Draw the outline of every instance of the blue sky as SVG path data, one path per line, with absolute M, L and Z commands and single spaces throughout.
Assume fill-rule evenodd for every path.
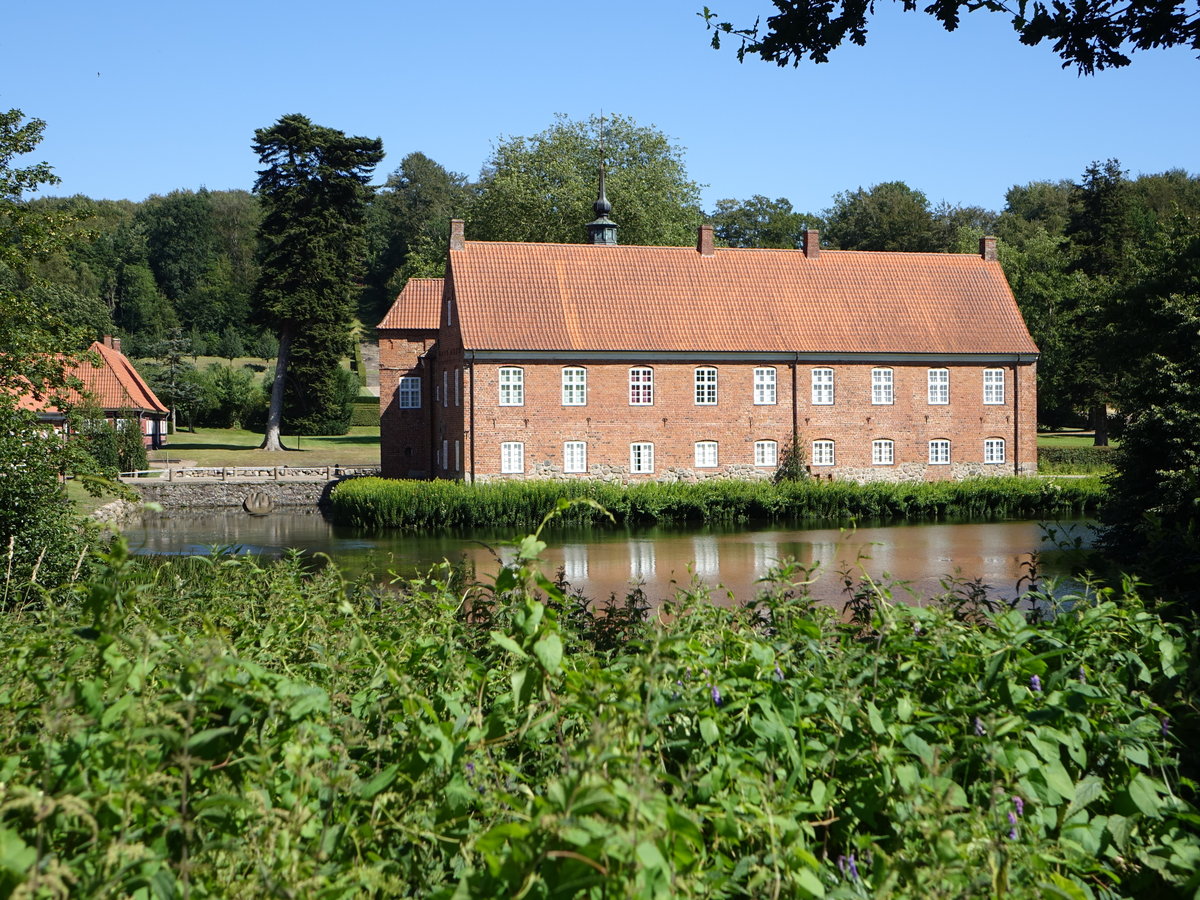
M 970 13 L 956 33 L 947 35 L 933 18 L 881 1 L 865 48 L 844 45 L 827 64 L 784 68 L 711 50 L 698 12 L 704 0 L 559 0 L 511 3 L 344 0 L 340 3 L 116 0 L 109 4 L 46 1 L 10 4 L 0 38 L 0 108 L 16 107 L 49 123 L 36 159 L 47 160 L 64 182 L 51 193 L 138 200 L 179 188 L 250 188 L 255 177 L 252 132 L 293 111 L 351 133 L 382 137 L 387 154 L 379 180 L 416 149 L 474 178 L 499 136 L 532 134 L 549 126 L 558 111 L 579 119 L 604 109 L 656 126 L 684 148 L 690 176 L 702 184 L 706 208 L 722 197 L 787 196 L 799 210 L 821 211 L 839 191 L 898 179 L 925 192 L 931 200 L 1000 208 L 1008 186 L 1033 180 L 1077 177 L 1091 160 L 1117 157 L 1132 174 L 1178 168 L 1198 171 L 1200 62 L 1186 49 L 1135 54 L 1133 66 L 1084 78 L 1064 69 L 1048 47 L 1022 47 L 1003 16 Z M 758 0 L 707 0 L 724 17 L 747 21 L 770 6 Z

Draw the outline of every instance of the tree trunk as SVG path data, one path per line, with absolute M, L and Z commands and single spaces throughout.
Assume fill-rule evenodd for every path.
M 1094 446 L 1109 446 L 1108 425 L 1108 411 L 1106 403 L 1098 402 L 1092 406 L 1091 414 L 1092 424 L 1094 431 Z
M 280 334 L 279 347 L 264 439 L 259 449 L 276 451 L 290 449 L 283 446 L 280 437 L 284 392 L 293 329 L 291 325 L 285 325 Z

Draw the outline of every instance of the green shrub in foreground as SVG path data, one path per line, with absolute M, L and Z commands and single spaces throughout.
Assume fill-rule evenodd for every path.
M 850 626 L 784 582 L 750 607 L 716 607 L 701 593 L 682 594 L 665 616 L 634 626 L 628 640 L 603 651 L 603 621 L 587 616 L 536 570 L 542 543 L 533 535 L 518 545 L 517 562 L 485 587 L 454 585 L 439 570 L 395 595 L 343 584 L 334 570 L 308 573 L 296 558 L 268 566 L 241 557 L 134 563 L 118 548 L 99 577 L 42 610 L 27 609 L 0 620 L 0 846 L 0 892 L 25 896 L 360 897 L 1102 897 L 1191 896 L 1200 884 L 1193 747 L 1197 739 L 1197 633 L 1167 624 L 1145 610 L 1133 585 L 1087 591 L 1048 621 L 1009 609 L 970 625 L 943 609 L 891 605 L 885 591 L 869 591 L 869 622 Z
M 776 484 L 766 481 L 713 480 L 696 483 L 645 482 L 627 487 L 594 480 L 553 481 L 549 480 L 505 481 L 476 484 L 454 481 L 411 481 L 369 478 L 347 480 L 336 486 L 331 495 L 331 516 L 340 525 L 418 529 L 487 527 L 528 528 L 536 525 L 559 498 L 587 498 L 609 511 L 619 526 L 721 522 L 875 519 L 917 520 L 953 517 L 1058 517 L 1094 513 L 1103 495 L 1100 478 L 1048 480 L 1010 477 L 955 482 L 858 484 L 850 482 L 793 481 Z M 559 519 L 563 525 L 601 524 L 606 518 L 593 506 L 575 505 Z

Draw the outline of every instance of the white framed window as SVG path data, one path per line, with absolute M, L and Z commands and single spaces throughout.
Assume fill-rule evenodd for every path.
M 811 390 L 811 401 L 813 405 L 834 405 L 834 370 L 830 368 L 813 368 L 811 374 L 812 381 Z
M 873 405 L 890 405 L 894 403 L 893 377 L 893 370 L 889 368 L 873 368 L 872 373 L 872 390 L 871 401 Z
M 766 440 L 768 441 L 756 441 L 754 447 L 754 462 L 755 466 L 773 466 L 777 465 L 778 453 L 778 446 L 776 441 Z
M 654 472 L 654 444 L 647 442 L 637 442 L 630 445 L 630 472 L 636 474 L 647 474 Z
M 524 444 L 520 442 L 502 442 L 501 447 L 501 474 L 520 474 L 524 472 Z
M 695 391 L 694 401 L 696 405 L 717 405 L 717 369 L 712 367 L 700 367 L 695 369 L 694 378 Z
M 776 369 L 772 367 L 756 367 L 754 371 L 754 397 L 753 401 L 755 405 L 775 405 L 777 401 L 777 376 Z
M 831 440 L 815 440 L 812 445 L 812 465 L 817 466 L 833 466 L 835 463 L 835 442 Z
M 397 390 L 399 409 L 421 409 L 421 378 L 417 376 L 404 376 L 400 378 Z
M 714 468 L 718 466 L 718 442 L 714 441 L 701 441 L 695 443 L 694 447 L 695 451 L 695 468 Z
M 894 441 L 886 439 L 881 439 L 872 441 L 872 465 L 890 465 L 894 464 Z
M 587 369 L 580 367 L 564 367 L 562 371 L 562 380 L 561 385 L 563 406 L 586 406 L 587 384 Z
M 949 403 L 949 370 L 944 368 L 928 369 L 928 405 L 944 405 Z
M 454 404 L 456 407 L 460 406 L 460 387 L 461 381 L 460 374 L 460 370 L 456 368 L 454 371 Z
M 985 439 L 984 446 L 984 464 L 1003 464 L 1005 461 L 1005 440 L 996 438 Z
M 586 442 L 580 441 L 568 441 L 563 444 L 564 472 L 569 473 L 583 473 L 587 471 Z
M 524 372 L 522 368 L 516 367 L 500 367 L 499 372 L 499 406 L 524 406 Z
M 945 439 L 930 440 L 928 446 L 928 461 L 930 465 L 948 465 L 950 462 L 950 441 Z
M 1005 401 L 1005 373 L 1003 369 L 984 369 L 983 374 L 983 403 L 989 405 L 1002 405 Z
M 629 376 L 629 405 L 653 405 L 653 369 L 646 367 L 635 367 L 630 369 Z

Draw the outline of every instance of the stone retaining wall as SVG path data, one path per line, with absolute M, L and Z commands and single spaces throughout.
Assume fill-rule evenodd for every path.
M 299 506 L 316 507 L 325 503 L 330 489 L 338 480 L 283 482 L 275 481 L 243 482 L 197 481 L 185 482 L 156 479 L 142 482 L 131 482 L 126 485 L 139 493 L 143 501 L 159 503 L 164 509 L 245 508 L 265 512 L 276 506 L 294 507 Z

